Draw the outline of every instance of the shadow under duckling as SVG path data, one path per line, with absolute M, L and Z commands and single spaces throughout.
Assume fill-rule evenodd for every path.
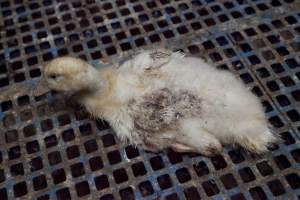
M 108 122 L 122 141 L 126 141 L 150 151 L 157 152 L 165 148 L 171 148 L 179 152 L 196 152 L 208 156 L 212 156 L 221 152 L 223 148 L 222 144 L 237 144 L 249 151 L 255 153 L 261 153 L 266 152 L 269 145 L 276 142 L 278 138 L 271 132 L 264 114 L 263 108 L 258 98 L 248 90 L 242 82 L 227 71 L 219 70 L 199 58 L 189 57 L 177 52 L 173 52 L 163 49 L 157 50 L 146 50 L 142 51 L 116 68 L 112 67 L 97 69 L 80 59 L 71 57 L 63 57 L 54 59 L 45 66 L 42 79 L 35 93 L 38 95 L 49 90 L 77 92 L 77 99 L 94 117 L 104 119 Z

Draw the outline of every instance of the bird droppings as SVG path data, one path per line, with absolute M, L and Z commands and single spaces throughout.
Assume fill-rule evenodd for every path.
M 184 199 L 193 200 L 214 198 L 235 200 L 246 199 L 299 199 L 300 191 L 299 160 L 300 156 L 299 139 L 299 66 L 300 2 L 296 0 L 249 1 L 179 0 L 175 1 L 161 0 L 129 0 L 96 1 L 92 0 L 70 1 L 57 0 L 15 1 L 2 0 L 0 4 L 0 148 L 0 197 L 5 200 L 18 198 L 43 200 L 88 199 L 110 200 L 117 199 Z M 164 46 L 176 50 L 182 49 L 185 53 L 199 56 L 221 68 L 230 70 L 237 76 L 243 75 L 248 87 L 263 101 L 268 103 L 272 109 L 266 109 L 268 119 L 275 127 L 275 132 L 284 135 L 282 144 L 260 158 L 252 158 L 237 149 L 226 148 L 224 152 L 216 158 L 205 158 L 197 154 L 181 154 L 171 151 L 154 154 L 144 152 L 143 148 L 122 145 L 108 126 L 93 120 L 85 114 L 79 114 L 79 107 L 60 106 L 53 110 L 53 102 L 65 100 L 65 95 L 50 93 L 35 98 L 30 92 L 40 77 L 44 63 L 56 57 L 67 55 L 79 57 L 93 64 L 102 60 L 119 63 L 121 53 L 132 55 L 139 48 Z M 113 176 L 113 172 L 123 168 L 128 177 L 128 181 L 117 183 Z M 57 151 L 61 154 L 61 161 L 53 166 L 49 165 L 48 154 Z M 27 153 L 26 144 L 33 141 L 38 141 L 40 150 L 31 154 Z M 87 152 L 84 144 L 94 138 L 98 146 L 98 151 Z M 111 152 L 119 152 L 121 162 L 110 164 L 107 155 Z M 71 123 L 59 127 L 58 117 L 68 113 Z M 142 162 L 147 172 L 143 175 L 135 176 L 134 170 Z M 41 130 L 41 121 L 48 119 L 52 122 L 53 129 Z M 20 113 L 29 109 L 34 116 L 22 122 Z M 19 105 L 18 97 L 29 95 L 29 105 Z M 49 147 L 45 143 L 54 134 L 58 141 Z M 285 77 L 290 77 L 295 85 L 286 85 L 280 80 Z M 73 172 L 84 170 L 79 177 L 72 177 Z M 75 163 L 82 163 L 76 168 L 69 168 Z M 72 156 L 68 157 L 66 152 L 71 152 Z M 213 78 L 208 84 L 215 83 Z M 102 68 L 104 64 L 99 64 L 98 68 Z M 10 134 L 6 141 L 6 133 Z M 286 47 L 287 51 L 279 47 Z

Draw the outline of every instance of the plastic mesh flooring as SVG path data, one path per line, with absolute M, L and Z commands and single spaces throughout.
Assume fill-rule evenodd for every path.
M 61 200 L 74 199 L 97 199 L 101 200 L 120 199 L 124 200 L 139 199 L 226 199 L 238 200 L 249 199 L 300 199 L 300 147 L 299 143 L 300 119 L 300 56 L 300 2 L 296 0 L 156 0 L 69 1 L 55 0 L 31 1 L 13 0 L 9 1 L 1 0 L 0 5 L 0 158 L 0 199 L 57 199 Z M 56 56 L 70 55 L 78 56 L 95 64 L 101 59 L 116 61 L 121 53 L 130 54 L 138 48 L 145 48 L 151 46 L 165 46 L 203 57 L 223 70 L 228 69 L 241 78 L 253 92 L 259 96 L 265 108 L 268 119 L 283 138 L 283 143 L 271 149 L 270 153 L 259 157 L 248 155 L 237 149 L 226 148 L 223 154 L 210 158 L 194 154 L 181 154 L 170 151 L 154 154 L 120 144 L 111 129 L 104 123 L 90 119 L 88 114 L 62 95 L 54 92 L 38 97 L 29 95 L 34 85 L 40 78 L 42 65 Z

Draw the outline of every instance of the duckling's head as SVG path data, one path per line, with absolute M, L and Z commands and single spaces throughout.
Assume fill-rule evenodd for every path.
M 54 59 L 45 65 L 42 79 L 39 84 L 36 90 L 35 95 L 39 95 L 46 92 L 45 89 L 59 91 L 69 91 L 74 92 L 84 90 L 90 88 L 91 84 L 92 84 L 92 80 L 95 75 L 96 70 L 86 62 L 80 59 L 71 57 L 62 57 Z

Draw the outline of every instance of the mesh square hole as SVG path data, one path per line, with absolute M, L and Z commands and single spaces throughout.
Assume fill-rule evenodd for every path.
M 272 70 L 276 73 L 281 73 L 285 71 L 281 64 L 279 63 L 275 63 L 271 65 Z
M 277 100 L 281 107 L 282 105 L 282 107 L 290 105 L 291 103 L 288 98 L 284 95 L 280 95 L 276 97 Z
M 92 134 L 92 129 L 90 124 L 88 123 L 89 124 L 84 124 L 80 126 L 79 127 L 80 133 L 84 136 L 86 136 Z
M 143 197 L 148 196 L 154 193 L 154 190 L 152 185 L 150 181 L 143 181 L 145 182 L 141 182 L 138 186 L 140 192 Z
M 246 168 L 243 168 L 238 171 L 240 176 L 241 176 L 241 177 L 243 181 L 243 182 L 247 183 L 252 181 L 256 179 L 256 178 L 252 171 L 249 167 L 244 167 Z
M 103 162 L 100 156 L 95 156 L 97 157 L 93 157 L 89 159 L 89 164 L 92 171 L 95 171 L 100 169 L 104 167 Z
M 249 56 L 248 59 L 252 65 L 256 65 L 261 63 L 260 59 L 255 55 L 251 55 L 253 56 Z
M 274 160 L 279 169 L 281 170 L 291 167 L 291 165 L 288 159 L 283 155 L 279 155 L 275 157 L 274 156 Z
M 256 164 L 257 167 L 262 176 L 267 176 L 273 174 L 274 172 L 272 168 L 268 163 L 267 161 L 263 161 L 261 162 Z
M 299 163 L 300 163 L 300 149 L 295 149 L 291 151 L 291 154 L 295 161 Z
M 51 173 L 53 182 L 54 184 L 58 184 L 64 182 L 66 179 L 66 175 L 64 169 L 60 168 L 62 169 L 57 169 L 55 170 Z
M 130 187 L 126 187 L 128 188 L 121 189 L 119 192 L 121 199 L 122 200 L 134 200 L 135 198 L 133 189 Z
M 94 180 L 97 190 L 102 190 L 109 187 L 110 186 L 109 183 L 108 177 L 105 175 L 102 175 L 95 177 Z
M 8 152 L 8 158 L 11 160 L 19 158 L 21 155 L 21 151 L 20 146 L 13 146 L 15 147 L 11 147 Z
M 175 173 L 177 178 L 180 183 L 184 183 L 189 181 L 191 180 L 191 176 L 187 168 L 183 168 L 176 170 L 176 172 Z
M 39 175 L 41 176 L 34 177 L 32 181 L 33 182 L 33 186 L 35 191 L 40 190 L 41 190 L 47 187 L 47 185 L 46 176 L 44 175 Z
M 296 110 L 291 110 L 287 112 L 287 115 L 293 123 L 294 122 L 300 121 L 300 115 L 298 111 Z
M 112 151 L 107 154 L 107 155 L 109 162 L 111 165 L 116 164 L 121 162 L 122 160 L 121 156 L 118 150 L 114 150 L 116 151 Z
M 99 200 L 114 200 L 115 199 L 113 195 L 111 194 L 104 194 L 106 195 L 101 196 Z
M 261 187 L 257 186 L 258 187 L 254 187 L 249 190 L 249 191 L 251 195 L 254 200 L 262 200 L 267 199 L 267 197 L 264 191 Z
M 60 151 L 55 151 L 48 154 L 48 160 L 50 165 L 55 165 L 63 161 L 62 160 L 60 153 L 58 152 Z
M 285 86 L 288 87 L 295 85 L 295 82 L 289 77 L 288 76 L 284 77 L 280 78 L 280 79 Z
M 90 190 L 89 185 L 87 181 L 83 181 L 78 183 L 77 184 L 76 182 L 75 187 L 77 194 L 78 197 L 82 197 L 86 195 L 90 194 Z
M 159 187 L 163 190 L 164 190 L 168 188 L 172 187 L 173 184 L 171 179 L 169 175 L 167 174 L 163 175 L 162 175 L 157 178 L 157 183 L 158 181 Z
M 184 190 L 184 194 L 187 200 L 194 200 L 201 199 L 200 195 L 196 187 L 192 186 L 193 187 L 185 188 Z
M 53 124 L 51 119 L 45 119 L 47 120 L 43 120 L 41 123 L 41 128 L 43 132 L 49 131 L 49 130 L 53 129 Z
M 1 108 L 3 112 L 8 110 L 12 109 L 13 106 L 12 101 L 3 101 L 5 102 L 1 102 Z
M 290 53 L 285 47 L 281 46 L 281 47 L 276 48 L 277 53 L 281 56 L 285 56 L 289 54 Z
M 22 97 L 18 97 L 17 100 L 19 106 L 24 106 L 29 104 L 30 102 L 29 97 L 27 96 L 20 96 Z
M 7 193 L 6 188 L 0 188 L 0 195 L 3 199 L 4 200 L 8 200 L 8 196 Z
M 2 120 L 3 124 L 3 126 L 7 128 L 8 127 L 12 126 L 16 123 L 16 119 L 14 115 L 12 114 L 6 114 L 3 118 Z
M 295 190 L 300 188 L 300 179 L 299 175 L 295 173 L 293 173 L 285 175 L 285 177 L 288 183 L 291 187 L 291 188 Z
M 45 195 L 38 196 L 37 199 L 38 200 L 50 200 L 50 198 L 49 194 L 43 194 Z
M 164 163 L 161 157 L 159 156 L 154 156 L 156 157 L 153 157 L 150 159 L 150 163 L 153 170 L 159 170 L 165 167 Z
M 24 175 L 24 168 L 22 163 L 18 163 L 16 164 L 15 164 L 11 166 L 10 167 L 10 174 L 13 176 Z
M 44 139 L 45 144 L 46 148 L 49 148 L 57 145 L 58 144 L 57 137 L 54 135 L 50 135 L 52 136 L 49 136 L 45 138 Z
M 167 200 L 179 200 L 179 198 L 177 194 L 178 193 L 173 193 L 168 195 L 164 198 Z
M 116 169 L 118 170 L 113 171 L 113 176 L 115 180 L 116 183 L 119 184 L 128 180 L 128 176 L 126 170 L 122 168 L 120 169 Z
M 43 168 L 43 163 L 41 158 L 40 157 L 36 157 L 32 159 L 31 160 L 29 163 L 30 168 L 31 172 L 39 170 Z
M 81 163 L 76 163 L 70 166 L 72 176 L 76 178 L 77 177 L 84 175 L 85 173 L 84 165 Z
M 62 132 L 62 137 L 65 142 L 71 141 L 75 139 L 74 129 L 73 131 L 73 129 L 69 129 Z
M 227 166 L 227 164 L 225 160 L 221 155 L 218 155 L 211 158 L 212 163 L 217 171 L 218 170 L 228 167 Z
M 173 164 L 179 163 L 183 161 L 181 154 L 177 152 L 175 152 L 171 150 L 170 150 L 167 155 L 170 162 Z
M 227 190 L 231 189 L 237 186 L 238 185 L 237 182 L 232 174 L 227 174 L 222 176 L 221 175 L 220 179 L 222 182 L 224 186 Z
M 237 193 L 239 194 L 236 194 L 232 196 L 231 195 L 231 200 L 246 200 L 246 199 L 242 193 Z
M 33 117 L 33 115 L 30 109 L 26 109 L 21 111 L 20 112 L 20 117 L 21 121 L 27 121 L 32 119 Z
M 71 120 L 68 114 L 64 114 L 57 117 L 57 118 L 60 126 L 64 126 L 64 125 L 72 123 L 71 122 Z
M 114 136 L 111 134 L 106 134 L 105 136 L 104 134 L 101 138 L 102 142 L 103 142 L 103 146 L 106 147 L 112 146 L 116 144 L 116 142 Z
M 269 122 L 275 127 L 278 128 L 283 126 L 284 125 L 280 118 L 278 116 L 274 116 L 274 117 L 269 118 Z
M 26 149 L 28 154 L 30 154 L 38 152 L 40 149 L 38 141 L 34 140 L 36 141 L 33 141 L 26 143 Z
M 67 188 L 63 188 L 56 191 L 56 194 L 57 200 L 71 200 L 71 195 L 69 189 L 70 188 L 65 187 Z
M 80 152 L 78 147 L 77 145 L 73 145 L 68 147 L 67 147 L 66 151 L 68 159 L 72 159 L 80 156 Z
M 284 132 L 280 134 L 282 139 L 284 140 L 284 144 L 286 145 L 290 145 L 295 143 L 296 142 L 294 138 L 290 132 Z
M 279 180 L 274 180 L 267 183 L 267 184 L 274 196 L 277 196 L 281 195 L 285 193 L 285 190 L 283 186 Z
M 300 65 L 295 59 L 291 58 L 292 59 L 286 59 L 285 62 L 288 66 L 289 68 L 293 69 L 300 66 Z
M 135 41 L 136 46 L 139 46 L 137 47 L 145 45 L 146 43 L 145 39 L 143 38 L 139 38 L 135 40 Z
M 0 169 L 0 183 L 4 182 L 6 178 L 4 172 L 4 170 Z
M 28 191 L 26 182 L 22 181 L 24 182 L 20 182 L 16 184 L 13 186 L 14 194 L 15 197 L 20 197 L 26 195 Z
M 127 158 L 131 159 L 139 156 L 140 155 L 139 152 L 138 148 L 135 147 L 131 145 L 129 147 L 128 145 L 125 149 L 125 153 L 126 151 Z
M 293 97 L 296 101 L 300 101 L 300 90 L 296 90 L 291 93 Z
M 98 146 L 96 140 L 92 139 L 93 140 L 89 140 L 84 143 L 84 146 L 87 153 L 90 153 L 98 150 Z
M 272 92 L 276 91 L 280 89 L 278 84 L 274 81 L 270 81 L 268 82 L 267 82 L 266 86 L 267 84 L 267 86 L 270 90 Z
M 199 177 L 209 174 L 209 170 L 205 162 L 204 161 L 200 161 L 198 164 L 194 164 L 193 166 L 196 173 Z
M 5 133 L 5 137 L 6 143 L 10 143 L 13 142 L 18 141 L 18 132 L 15 130 L 10 130 Z
M 213 196 L 219 193 L 220 191 L 214 180 L 209 180 L 204 182 L 203 181 L 202 186 L 203 188 L 206 193 L 206 194 L 208 197 Z
M 260 68 L 256 70 L 257 73 L 261 78 L 265 78 L 270 76 L 270 74 L 266 68 Z
M 143 163 L 144 162 L 140 162 L 136 163 L 131 166 L 134 176 L 136 177 L 145 175 L 147 172 L 145 167 Z

